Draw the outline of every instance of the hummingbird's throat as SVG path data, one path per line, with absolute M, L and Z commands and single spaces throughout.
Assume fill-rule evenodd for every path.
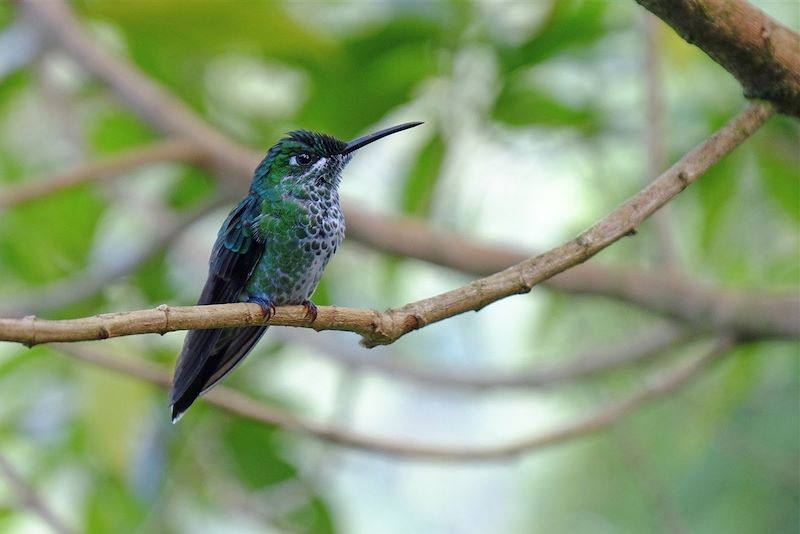
M 309 169 L 309 173 L 304 176 L 305 179 L 310 179 L 313 175 L 316 187 L 324 184 L 333 189 L 338 188 L 341 180 L 341 174 L 345 166 L 350 160 L 353 157 L 348 153 L 347 155 L 334 155 L 329 157 L 321 158 Z

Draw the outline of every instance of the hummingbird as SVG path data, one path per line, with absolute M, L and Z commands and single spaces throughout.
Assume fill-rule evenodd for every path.
M 423 124 L 417 121 L 391 127 L 345 142 L 326 134 L 304 130 L 291 131 L 271 148 L 255 170 L 248 195 L 233 208 L 220 229 L 209 260 L 209 273 L 197 305 L 243 302 L 257 303 L 266 317 L 271 317 L 278 305 L 304 305 L 308 319 L 316 320 L 317 308 L 309 299 L 315 290 L 326 266 L 344 237 L 345 223 L 340 206 L 338 191 L 342 171 L 357 150 L 384 137 Z M 267 326 L 189 330 L 176 365 L 170 397 L 172 423 L 176 422 L 198 397 L 212 388 L 242 361 L 265 333 Z

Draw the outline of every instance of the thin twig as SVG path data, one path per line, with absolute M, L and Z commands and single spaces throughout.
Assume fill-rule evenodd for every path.
M 61 534 L 70 534 L 73 532 L 52 510 L 44 500 L 40 497 L 36 491 L 16 470 L 3 454 L 0 452 L 0 473 L 6 480 L 16 495 L 20 505 L 26 508 L 38 516 L 55 532 Z
M 330 427 L 326 425 L 300 419 L 277 408 L 269 406 L 223 386 L 218 386 L 203 397 L 209 403 L 246 418 L 355 449 L 391 456 L 440 461 L 483 461 L 515 457 L 604 430 L 650 402 L 674 392 L 685 385 L 729 351 L 734 342 L 727 337 L 718 341 L 713 349 L 704 356 L 667 374 L 663 374 L 628 396 L 600 407 L 586 416 L 560 426 L 552 430 L 499 445 L 477 446 L 438 446 L 413 443 L 397 439 L 373 437 Z M 171 387 L 171 374 L 150 363 L 111 358 L 89 347 L 78 345 L 57 345 L 58 350 L 78 359 L 166 388 Z
M 78 166 L 59 174 L 29 179 L 23 182 L 0 190 L 0 210 L 38 198 L 53 194 L 62 190 L 90 182 L 118 176 L 123 173 L 151 164 L 172 161 L 191 163 L 199 163 L 205 157 L 199 145 L 190 141 L 174 139 L 155 143 L 149 146 L 135 149 Z

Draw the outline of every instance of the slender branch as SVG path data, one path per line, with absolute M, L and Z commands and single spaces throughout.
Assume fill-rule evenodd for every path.
M 763 291 L 735 292 L 713 287 L 673 271 L 651 271 L 633 270 L 623 267 L 608 267 L 591 262 L 575 266 L 543 282 L 545 287 L 566 293 L 610 297 L 682 321 L 695 328 L 735 331 L 745 330 L 757 336 L 759 332 L 792 331 L 791 321 L 797 322 L 797 302 L 795 298 L 767 294 Z M 356 240 L 403 257 L 415 258 L 439 265 L 478 275 L 489 275 L 526 260 L 531 254 L 506 246 L 475 241 L 456 234 L 432 228 L 417 219 L 381 216 L 362 211 L 351 212 L 348 216 L 348 240 Z M 354 236 L 353 226 L 358 229 Z
M 62 534 L 69 534 L 73 532 L 51 509 L 47 504 L 38 494 L 34 488 L 20 475 L 4 455 L 0 454 L 0 475 L 5 478 L 9 485 L 16 494 L 20 504 L 38 516 L 55 532 Z
M 170 307 L 162 304 L 159 309 L 107 314 L 75 320 L 45 321 L 30 317 L 23 319 L 0 319 L 0 340 L 21 342 L 29 345 L 53 341 L 74 341 L 186 329 L 245 326 L 264 324 L 313 327 L 318 330 L 348 330 L 362 335 L 364 346 L 390 344 L 409 332 L 468 311 L 476 311 L 491 303 L 512 295 L 529 292 L 536 284 L 588 259 L 622 237 L 632 234 L 641 222 L 696 180 L 708 169 L 755 131 L 772 115 L 772 107 L 765 103 L 749 106 L 714 135 L 705 141 L 645 188 L 579 236 L 563 245 L 463 287 L 383 312 L 337 307 L 321 307 L 313 325 L 306 316 L 302 306 L 280 307 L 272 319 L 265 320 L 258 306 L 250 304 L 230 304 L 190 307 Z M 753 324 L 737 316 L 742 310 L 757 308 L 757 302 L 739 303 L 717 311 L 726 315 L 707 318 L 712 325 L 722 322 L 742 336 L 798 337 L 800 329 L 798 297 L 786 297 L 786 313 L 773 324 L 758 324 L 764 328 L 753 330 Z
M 198 144 L 184 140 L 175 139 L 160 142 L 78 166 L 57 175 L 31 179 L 19 184 L 0 189 L 0 210 L 38 198 L 52 194 L 65 189 L 89 182 L 118 176 L 123 173 L 146 165 L 168 161 L 177 161 L 191 163 L 199 163 L 204 159 L 204 155 Z
M 130 107 L 146 121 L 167 134 L 197 141 L 214 161 L 219 179 L 229 184 L 227 190 L 232 196 L 244 190 L 261 155 L 232 142 L 206 123 L 182 102 L 124 58 L 112 55 L 96 45 L 82 29 L 63 1 L 15 0 L 49 38 L 90 72 L 109 86 Z M 737 331 L 743 327 L 754 335 L 765 328 L 768 332 L 785 330 L 784 310 L 788 307 L 784 300 L 758 296 L 757 309 L 750 313 L 746 304 L 731 310 L 729 302 L 745 304 L 753 300 L 747 295 L 731 295 L 702 286 L 694 281 L 663 272 L 629 272 L 591 264 L 577 266 L 548 281 L 548 286 L 561 291 L 609 296 L 626 301 L 689 323 Z M 345 201 L 344 209 L 348 225 L 348 237 L 387 252 L 416 258 L 479 275 L 487 275 L 520 262 L 531 255 L 511 249 L 473 243 L 459 236 L 434 230 L 417 221 L 372 215 Z
M 770 100 L 783 113 L 800 117 L 800 36 L 744 0 L 635 0 L 641 5 L 666 22 L 686 41 L 696 45 L 735 77 L 742 84 L 746 97 Z
M 284 339 L 309 343 L 320 349 L 314 353 L 323 358 L 332 359 L 344 365 L 356 367 L 360 370 L 382 373 L 392 378 L 441 387 L 459 388 L 480 391 L 494 390 L 498 388 L 513 388 L 522 389 L 545 388 L 611 371 L 621 367 L 649 360 L 669 349 L 691 338 L 689 334 L 668 325 L 661 325 L 646 330 L 632 338 L 611 346 L 594 349 L 555 364 L 539 364 L 535 369 L 525 369 L 504 373 L 485 371 L 456 371 L 433 368 L 429 365 L 412 366 L 406 363 L 384 358 L 355 356 L 352 351 L 341 348 L 329 339 L 322 336 L 309 336 L 301 332 L 290 329 L 280 332 Z
M 464 447 L 427 445 L 386 438 L 373 437 L 353 432 L 348 432 L 311 421 L 301 420 L 279 409 L 264 404 L 223 386 L 218 386 L 203 397 L 209 403 L 246 418 L 363 451 L 399 457 L 441 461 L 481 461 L 515 457 L 607 429 L 648 403 L 672 393 L 688 383 L 730 350 L 734 344 L 730 338 L 724 338 L 706 355 L 667 374 L 661 375 L 637 391 L 622 399 L 602 406 L 586 416 L 560 426 L 552 430 L 498 445 Z M 56 349 L 78 359 L 167 388 L 171 385 L 171 374 L 151 364 L 110 358 L 104 354 L 86 347 L 71 345 L 57 345 Z

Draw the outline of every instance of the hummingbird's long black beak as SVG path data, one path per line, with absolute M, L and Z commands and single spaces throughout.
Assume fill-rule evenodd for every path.
M 384 129 L 358 138 L 347 143 L 346 148 L 340 153 L 344 155 L 348 154 L 366 145 L 392 134 L 423 124 L 422 122 L 409 122 Z

